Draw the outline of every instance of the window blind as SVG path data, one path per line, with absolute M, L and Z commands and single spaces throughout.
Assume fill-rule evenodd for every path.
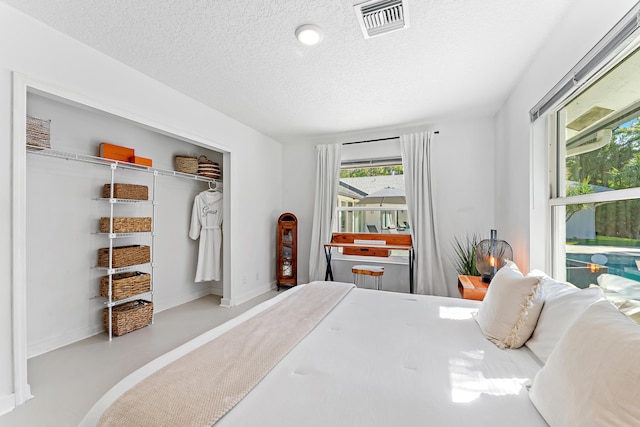
M 590 76 L 607 65 L 606 59 L 611 59 L 631 42 L 634 34 L 640 26 L 640 1 L 605 36 L 574 66 L 572 70 L 563 77 L 530 111 L 530 121 L 534 122 L 558 102 L 572 94 L 581 87 Z

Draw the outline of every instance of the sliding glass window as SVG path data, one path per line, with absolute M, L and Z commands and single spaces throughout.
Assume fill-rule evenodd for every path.
M 553 270 L 560 279 L 564 278 L 582 289 L 599 283 L 608 296 L 622 304 L 640 299 L 640 48 L 630 54 L 557 111 L 554 119 L 556 131 L 555 166 L 552 171 L 551 223 L 552 227 Z

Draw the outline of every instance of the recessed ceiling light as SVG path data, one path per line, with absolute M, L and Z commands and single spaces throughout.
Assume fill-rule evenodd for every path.
M 296 36 L 301 43 L 308 45 L 315 45 L 321 42 L 323 38 L 323 32 L 321 28 L 316 25 L 310 24 L 306 24 L 297 28 L 295 32 Z

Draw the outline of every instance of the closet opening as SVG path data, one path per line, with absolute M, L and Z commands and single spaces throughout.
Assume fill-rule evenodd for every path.
M 217 164 L 222 174 L 214 189 L 223 196 L 220 205 L 224 219 L 221 234 L 229 236 L 230 198 L 228 178 L 231 166 L 231 150 L 221 144 L 203 139 L 101 103 L 14 75 L 13 184 L 13 245 L 14 373 L 16 404 L 20 404 L 31 398 L 27 375 L 27 359 L 104 331 L 102 313 L 106 300 L 100 296 L 100 283 L 106 272 L 96 269 L 99 248 L 109 247 L 110 238 L 99 234 L 99 219 L 111 216 L 109 203 L 99 202 L 104 184 L 110 183 L 112 170 L 108 162 L 100 161 L 99 147 L 102 141 L 135 149 L 135 155 L 152 159 L 152 167 L 117 167 L 115 181 L 149 188 L 151 202 L 155 199 L 153 210 L 153 266 L 151 295 L 156 313 L 210 294 L 221 296 L 221 306 L 231 299 L 229 239 L 222 239 L 220 272 L 216 277 L 199 277 L 205 281 L 196 281 L 199 240 L 189 236 L 194 202 L 199 193 L 209 192 L 209 182 L 173 174 L 175 155 L 199 158 L 208 165 Z M 50 131 L 51 151 L 26 148 L 26 115 L 51 120 Z M 131 206 L 127 203 L 120 208 L 124 217 L 151 217 L 144 206 Z M 116 245 L 133 246 L 148 237 L 123 235 Z

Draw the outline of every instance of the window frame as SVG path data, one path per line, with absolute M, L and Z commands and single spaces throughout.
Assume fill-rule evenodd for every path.
M 563 182 L 566 171 L 566 164 L 564 151 L 566 142 L 561 133 L 560 124 L 565 123 L 560 116 L 564 108 L 592 86 L 613 69 L 631 55 L 640 53 L 640 35 L 634 35 L 632 41 L 621 51 L 602 61 L 602 65 L 598 71 L 593 73 L 579 89 L 562 100 L 546 115 L 549 139 L 548 147 L 549 181 L 549 193 L 547 203 L 549 226 L 548 234 L 550 241 L 550 253 L 548 257 L 551 275 L 559 280 L 566 281 L 566 207 L 570 205 L 621 201 L 630 200 L 640 200 L 640 187 L 622 189 L 571 196 L 566 196 L 566 190 Z M 640 98 L 633 108 L 628 108 L 629 115 L 638 110 L 640 103 Z M 626 121 L 620 121 L 620 125 Z
M 381 212 L 385 211 L 408 212 L 407 205 L 387 206 L 378 206 L 374 205 L 368 206 L 340 206 L 340 197 L 337 195 L 334 207 L 334 219 L 332 229 L 333 232 L 339 232 L 340 222 L 340 212 Z M 378 159 L 373 158 L 354 161 L 342 161 L 340 169 L 356 169 L 372 167 L 402 165 L 402 157 L 387 157 Z M 390 264 L 407 264 L 409 259 L 409 254 L 407 250 L 405 255 L 392 254 L 388 257 L 384 257 L 376 258 L 375 262 Z M 352 255 L 344 255 L 341 250 L 334 253 L 333 259 L 342 260 L 364 261 L 373 262 L 371 257 Z M 384 234 L 381 229 L 379 234 Z

